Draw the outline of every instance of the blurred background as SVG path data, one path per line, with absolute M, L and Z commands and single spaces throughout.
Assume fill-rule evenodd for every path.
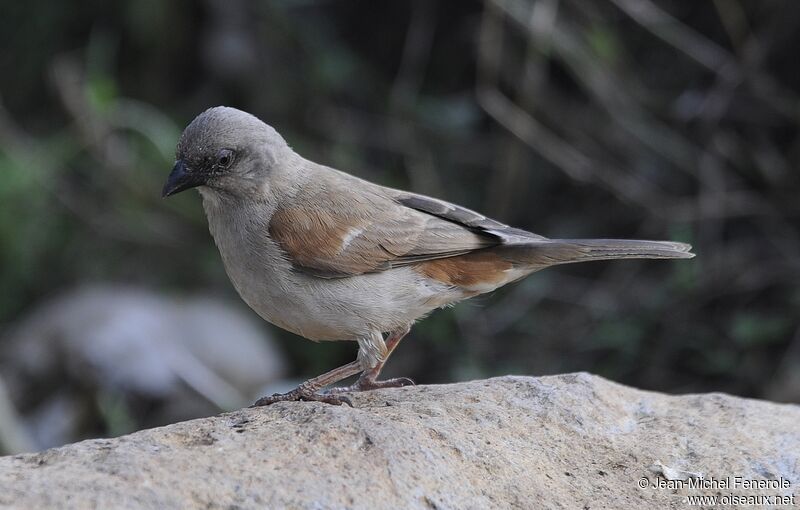
M 506 374 L 538 375 L 584 370 L 641 388 L 678 393 L 715 391 L 800 403 L 800 77 L 800 3 L 787 0 L 587 0 L 385 1 L 356 0 L 51 2 L 2 0 L 0 87 L 0 453 L 35 450 L 88 437 L 106 436 L 231 409 L 354 359 L 355 343 L 314 344 L 264 323 L 238 299 L 223 270 L 196 192 L 160 199 L 181 129 L 206 107 L 223 104 L 250 111 L 272 125 L 304 156 L 377 182 L 455 201 L 505 222 L 548 236 L 674 239 L 693 243 L 698 256 L 694 260 L 601 262 L 549 269 L 514 285 L 436 313 L 417 325 L 393 356 L 384 375 L 413 377 L 418 383 L 441 383 Z

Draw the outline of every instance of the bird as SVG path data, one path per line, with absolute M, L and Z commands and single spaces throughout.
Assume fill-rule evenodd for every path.
M 177 143 L 175 163 L 161 191 L 164 198 L 195 187 L 199 191 L 210 230 L 230 281 L 244 302 L 269 323 L 312 341 L 356 341 L 359 349 L 355 360 L 304 382 L 289 392 L 259 398 L 252 406 L 262 406 L 287 401 L 310 401 L 352 405 L 349 393 L 414 384 L 406 377 L 379 380 L 384 364 L 414 323 L 437 309 L 491 291 L 552 265 L 608 259 L 684 259 L 693 257 L 690 244 L 668 241 L 598 239 L 553 239 L 512 227 L 456 204 L 420 194 L 385 187 L 306 159 L 293 150 L 276 130 L 252 114 L 231 107 L 219 106 L 206 109 L 187 125 Z M 356 374 L 359 378 L 349 386 L 329 387 Z

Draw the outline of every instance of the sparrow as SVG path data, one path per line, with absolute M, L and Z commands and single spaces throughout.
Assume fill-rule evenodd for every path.
M 377 379 L 384 364 L 414 323 L 434 310 L 491 291 L 552 265 L 607 259 L 680 259 L 693 257 L 691 246 L 680 242 L 600 239 L 552 239 L 503 224 L 464 207 L 419 194 L 385 187 L 308 160 L 293 151 L 277 131 L 253 115 L 221 105 L 202 112 L 185 128 L 177 144 L 176 161 L 161 192 L 164 198 L 195 187 L 199 190 L 212 237 L 218 248 L 227 274 L 240 297 L 267 322 L 313 341 L 357 341 L 359 350 L 355 361 L 308 380 L 286 393 L 259 398 L 253 406 L 300 400 L 352 405 L 345 393 L 414 384 L 409 378 Z M 326 387 L 360 373 L 354 384 L 325 391 Z

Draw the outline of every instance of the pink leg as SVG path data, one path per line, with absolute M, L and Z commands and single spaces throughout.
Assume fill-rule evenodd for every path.
M 336 394 L 348 392 L 364 391 L 382 388 L 400 387 L 416 384 L 410 378 L 404 377 L 378 381 L 377 378 L 386 362 L 399 343 L 409 332 L 410 328 L 391 332 L 385 341 L 387 351 L 382 361 L 375 366 L 362 372 L 358 380 L 352 385 L 344 387 L 333 388 L 327 391 L 327 394 Z

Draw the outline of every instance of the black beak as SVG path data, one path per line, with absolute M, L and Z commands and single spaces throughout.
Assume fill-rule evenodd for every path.
M 206 176 L 198 172 L 189 171 L 183 160 L 177 160 L 162 190 L 162 198 L 170 196 L 191 188 L 205 184 L 206 180 Z

